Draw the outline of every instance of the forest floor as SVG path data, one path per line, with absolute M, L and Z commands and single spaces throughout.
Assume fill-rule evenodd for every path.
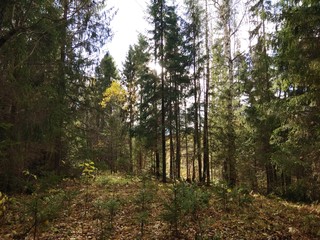
M 209 187 L 196 187 L 195 195 L 185 190 L 187 197 L 184 201 L 179 202 L 177 191 L 177 184 L 162 184 L 154 180 L 146 181 L 138 178 L 121 175 L 111 175 L 105 172 L 92 179 L 83 180 L 79 179 L 73 180 L 67 179 L 54 188 L 38 194 L 10 196 L 8 201 L 1 205 L 7 207 L 0 219 L 0 240 L 13 239 L 63 239 L 70 240 L 93 239 L 233 239 L 283 239 L 320 239 L 320 205 L 296 204 L 273 197 L 268 197 L 243 191 L 238 189 L 237 192 L 228 189 Z M 195 202 L 191 211 L 183 210 L 192 208 L 182 205 L 187 202 Z M 187 182 L 182 184 L 188 188 Z

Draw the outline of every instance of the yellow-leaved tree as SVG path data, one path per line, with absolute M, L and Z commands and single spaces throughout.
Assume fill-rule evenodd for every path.
M 127 100 L 127 92 L 121 85 L 119 81 L 113 81 L 110 85 L 103 93 L 103 97 L 100 103 L 101 107 L 106 111 L 104 122 L 105 129 L 103 134 L 106 140 L 106 146 L 105 148 L 106 152 L 105 156 L 107 165 L 108 165 L 113 173 L 119 170 L 123 170 L 126 171 L 129 165 L 127 161 L 129 160 L 128 153 L 128 133 L 126 119 L 127 119 L 126 114 L 125 107 Z
M 103 98 L 100 104 L 103 108 L 106 108 L 109 104 L 112 106 L 122 106 L 125 104 L 126 98 L 126 94 L 127 94 L 125 90 L 120 84 L 118 81 L 112 81 L 112 82 L 109 88 L 106 89 L 103 94 Z

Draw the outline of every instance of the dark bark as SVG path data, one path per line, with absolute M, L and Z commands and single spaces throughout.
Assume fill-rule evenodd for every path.
M 164 47 L 164 6 L 163 2 L 161 2 L 160 11 L 161 17 L 160 18 L 161 24 L 160 28 L 161 26 L 160 32 L 161 30 L 160 37 L 160 53 L 161 73 L 161 127 L 162 157 L 162 180 L 165 184 L 166 180 L 166 137 L 165 133 L 166 129 L 165 118 L 166 111 L 165 106 L 165 89 L 164 68 L 163 66 L 164 62 L 164 51 L 163 53 Z
M 159 151 L 156 147 L 155 154 L 155 162 L 156 160 L 155 169 L 155 174 L 158 180 L 160 177 L 160 156 Z
M 277 181 L 276 170 L 274 165 L 270 163 L 268 163 L 267 165 L 266 163 L 266 168 L 267 184 L 267 194 L 268 194 L 272 193 L 275 189 L 276 183 Z
M 180 130 L 180 113 L 179 102 L 179 98 L 178 98 L 175 103 L 175 113 L 176 119 L 175 117 L 176 135 L 176 176 L 179 180 L 181 177 L 181 147 Z M 177 84 L 175 87 L 177 91 Z
M 208 111 L 209 101 L 210 69 L 210 62 L 209 64 L 210 59 L 209 54 L 210 54 L 209 45 L 209 40 L 208 31 L 209 33 L 208 24 L 208 17 L 207 0 L 206 0 L 205 4 L 206 10 L 206 32 L 205 36 L 206 56 L 206 66 L 205 87 L 205 92 L 204 113 L 204 119 L 203 140 L 203 166 L 204 164 L 203 171 L 203 181 L 207 183 L 208 185 L 210 182 L 210 176 L 209 157 L 209 148 L 208 127 Z

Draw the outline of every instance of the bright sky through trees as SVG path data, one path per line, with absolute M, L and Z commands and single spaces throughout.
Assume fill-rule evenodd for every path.
M 101 59 L 107 49 L 115 60 L 118 68 L 122 68 L 122 64 L 125 58 L 127 52 L 129 48 L 129 46 L 137 42 L 137 37 L 138 33 L 145 34 L 148 29 L 148 24 L 146 19 L 147 13 L 147 5 L 149 4 L 149 0 L 110 0 L 106 3 L 108 7 L 114 7 L 114 10 L 117 10 L 117 13 L 111 23 L 111 27 L 114 35 L 112 40 L 106 44 L 101 55 Z M 246 31 L 248 30 L 245 28 L 240 34 L 240 38 L 242 42 L 242 48 L 248 45 L 243 43 L 248 37 Z M 176 1 L 177 4 L 181 1 Z
M 113 29 L 114 36 L 111 42 L 107 44 L 105 48 L 109 51 L 114 58 L 118 67 L 121 68 L 130 44 L 131 45 L 136 43 L 138 33 L 145 33 L 148 25 L 145 18 L 146 14 L 145 14 L 147 6 L 146 0 L 111 0 L 107 3 L 109 7 L 113 6 L 118 11 L 111 24 L 111 28 Z

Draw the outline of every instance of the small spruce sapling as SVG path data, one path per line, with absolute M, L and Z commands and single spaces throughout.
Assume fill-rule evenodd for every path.
M 25 210 L 26 214 L 30 216 L 32 220 L 32 225 L 27 228 L 24 232 L 19 235 L 19 238 L 24 238 L 33 230 L 33 239 L 37 239 L 38 232 L 40 227 L 46 225 L 50 221 L 56 218 L 61 212 L 64 200 L 64 193 L 59 190 L 52 190 L 48 193 L 44 193 L 40 194 L 34 193 L 32 199 L 25 203 Z
M 199 239 L 198 238 L 202 239 L 203 229 L 204 229 L 203 224 L 203 218 L 201 217 L 201 213 L 206 209 L 209 207 L 210 193 L 196 185 L 192 184 L 194 185 L 187 186 L 185 192 L 185 199 L 184 201 L 186 205 L 184 208 L 186 212 L 185 213 L 187 216 L 188 214 L 191 218 L 191 222 L 193 222 L 195 226 L 197 226 L 195 239 Z
M 109 217 L 110 229 L 113 230 L 114 226 L 114 219 L 120 207 L 120 201 L 114 198 L 113 198 L 106 202 L 105 207 L 108 212 Z
M 214 188 L 214 192 L 223 203 L 224 210 L 231 210 L 231 207 L 234 206 L 238 207 L 242 207 L 252 202 L 252 198 L 247 188 L 243 187 L 236 187 L 232 189 L 228 187 L 225 183 L 219 183 L 221 184 L 217 184 Z
M 185 185 L 182 183 L 177 183 L 175 181 L 170 189 L 171 193 L 168 199 L 165 200 L 164 206 L 164 210 L 161 216 L 164 221 L 168 222 L 172 231 L 173 238 L 174 237 L 178 237 L 179 235 L 179 228 L 183 219 L 184 207 L 187 205 L 184 205 L 184 191 Z
M 96 202 L 96 204 L 95 204 L 98 209 L 99 216 L 100 220 L 100 239 L 104 239 L 107 233 L 112 231 L 114 227 L 114 219 L 119 210 L 120 206 L 121 205 L 119 200 L 114 197 L 106 201 L 101 200 Z
M 137 206 L 137 220 L 139 221 L 140 225 L 140 239 L 143 239 L 144 236 L 145 226 L 147 224 L 150 213 L 152 201 L 153 201 L 155 193 L 154 191 L 155 187 L 145 174 L 143 175 L 141 183 L 142 183 L 141 189 L 140 190 L 137 194 L 135 198 L 135 202 Z
M 200 216 L 200 213 L 209 206 L 209 202 L 210 196 L 209 192 L 203 190 L 197 186 L 184 183 L 185 182 L 174 183 L 171 189 L 172 195 L 169 199 L 164 205 L 164 211 L 162 215 L 163 220 L 169 223 L 173 230 L 173 237 L 179 237 L 179 227 L 185 225 L 189 219 L 197 226 L 196 234 L 196 238 L 202 235 L 202 220 Z

